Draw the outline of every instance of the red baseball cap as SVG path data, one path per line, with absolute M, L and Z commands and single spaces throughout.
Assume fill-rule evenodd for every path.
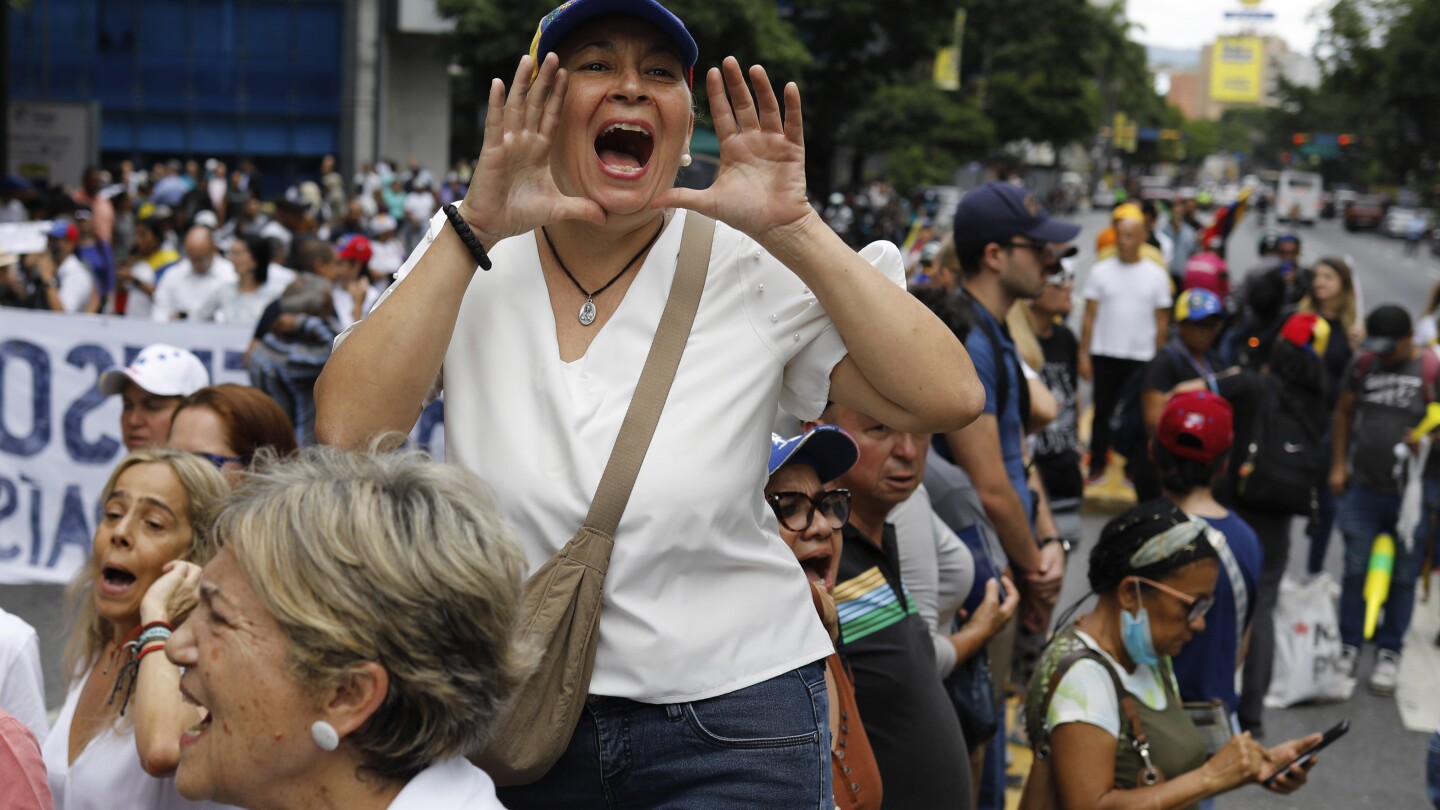
M 1178 394 L 1170 399 L 1163 412 L 1156 431 L 1156 438 L 1162 447 L 1178 457 L 1205 463 L 1213 461 L 1229 450 L 1233 442 L 1233 408 L 1225 398 L 1208 391 L 1198 391 Z
M 368 264 L 372 256 L 372 247 L 369 239 L 362 235 L 355 234 L 347 237 L 341 242 L 337 258 L 343 260 L 353 260 L 362 265 Z

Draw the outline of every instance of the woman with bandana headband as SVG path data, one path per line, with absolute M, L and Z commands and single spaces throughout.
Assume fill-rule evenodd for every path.
M 1200 520 L 1190 518 L 1168 502 L 1152 500 L 1108 522 L 1090 558 L 1089 581 L 1097 604 L 1058 634 L 1047 647 L 1028 690 L 1025 724 L 1037 759 L 1021 806 L 1055 808 L 1192 808 L 1211 797 L 1270 777 L 1321 737 L 1317 734 L 1265 749 L 1246 734 L 1237 735 L 1207 761 L 1205 739 L 1182 709 L 1169 659 L 1203 628 L 1220 570 L 1215 545 L 1225 539 Z M 1307 766 L 1282 773 L 1270 789 L 1286 794 L 1305 784 Z

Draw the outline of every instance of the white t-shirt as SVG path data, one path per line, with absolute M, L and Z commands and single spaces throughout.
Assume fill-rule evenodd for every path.
M 267 266 L 266 289 L 273 291 L 277 298 L 294 281 L 297 275 L 296 271 L 285 266 L 272 262 Z
M 153 298 L 138 285 L 127 286 L 125 317 L 149 320 L 152 316 L 153 308 Z M 131 274 L 135 279 L 153 287 L 157 281 L 155 271 L 148 262 L 143 259 L 139 259 L 130 264 Z
M 423 192 L 409 192 L 404 199 L 403 205 L 406 216 L 411 222 L 420 223 L 431 217 L 436 212 L 437 204 L 434 196 L 427 191 Z
M 810 589 L 762 496 L 776 404 L 797 415 L 815 419 L 827 401 L 830 373 L 847 351 L 829 318 L 801 280 L 746 236 L 718 223 L 704 291 L 687 347 L 619 529 L 607 577 L 591 693 L 653 703 L 685 702 L 726 694 L 828 656 L 833 648 L 812 607 Z M 447 456 L 479 474 L 493 490 L 534 570 L 561 549 L 583 523 L 629 404 L 671 286 L 686 213 L 681 211 L 664 230 L 613 316 L 580 359 L 562 364 L 535 234 L 504 240 L 490 252 L 495 268 L 472 277 L 443 366 Z M 904 282 L 899 252 L 890 243 L 874 243 L 860 254 L 898 285 Z M 447 220 L 439 213 L 389 290 L 398 288 Z
M 895 529 L 902 579 L 919 613 L 930 627 L 936 653 L 937 672 L 942 678 L 948 676 L 958 663 L 954 646 L 949 640 L 953 620 L 971 590 L 975 574 L 974 558 L 968 547 L 933 510 L 929 494 L 922 483 L 912 495 L 892 510 L 886 519 Z
M 1152 261 L 1145 259 L 1133 264 L 1122 263 L 1117 256 L 1098 262 L 1092 267 L 1084 285 L 1083 299 L 1098 302 L 1089 352 L 1093 356 L 1148 361 L 1154 357 L 1156 350 L 1156 310 L 1169 308 L 1172 304 L 1170 277 L 1165 269 Z
M 178 313 L 185 313 L 194 320 L 206 303 L 223 287 L 236 281 L 238 276 L 232 264 L 222 257 L 216 256 L 207 272 L 197 275 L 188 258 L 183 258 L 168 269 L 157 284 L 151 317 L 153 321 L 162 322 L 173 320 Z
M 36 630 L 24 620 L 0 608 L 0 708 L 12 715 L 28 727 L 39 742 L 44 743 L 49 731 L 46 708 L 44 684 Z
M 463 757 L 459 757 L 430 766 L 417 774 L 397 795 L 388 810 L 504 810 L 504 807 L 496 796 L 494 783 L 488 775 Z
M 332 291 L 332 297 L 338 320 L 342 328 L 347 328 L 357 320 L 354 316 L 355 299 L 346 286 L 338 285 Z M 362 318 L 369 314 L 380 299 L 382 294 L 381 290 L 372 285 L 367 287 L 361 313 Z
M 385 241 L 372 241 L 372 256 L 368 266 L 371 272 L 382 272 L 393 275 L 403 264 L 406 258 L 403 245 L 397 239 L 393 237 Z
M 1119 739 L 1121 710 L 1113 682 L 1100 663 L 1092 660 L 1080 660 L 1071 666 L 1058 684 L 1046 714 L 1045 725 L 1047 733 L 1066 723 L 1082 722 L 1099 727 Z M 1077 629 L 1075 634 L 1089 647 L 1102 655 L 1118 675 L 1125 689 L 1148 707 L 1162 712 L 1169 702 L 1158 671 L 1148 665 L 1138 665 L 1133 673 L 1127 672 L 1087 634 Z M 1178 686 L 1172 682 L 1172 687 L 1178 695 Z
M 195 802 L 184 799 L 177 791 L 173 777 L 157 778 L 146 774 L 141 765 L 132 722 L 123 719 L 115 726 L 103 729 L 83 748 L 72 765 L 68 756 L 70 734 L 76 708 L 84 683 L 90 675 L 74 680 L 54 727 L 42 747 L 42 753 L 56 810 L 115 810 L 119 808 L 143 808 L 147 810 L 218 810 L 227 806 L 206 802 Z
M 65 313 L 81 313 L 90 301 L 94 288 L 94 278 L 89 268 L 76 255 L 72 254 L 64 259 L 56 270 L 56 279 L 58 283 L 58 293 Z

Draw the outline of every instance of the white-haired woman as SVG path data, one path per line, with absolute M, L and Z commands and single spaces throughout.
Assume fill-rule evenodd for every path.
M 170 642 L 166 653 L 185 670 L 180 686 L 186 698 L 203 707 L 203 719 L 181 737 L 177 784 L 183 795 L 255 808 L 344 808 L 348 810 L 494 810 L 500 807 L 490 778 L 463 758 L 485 740 L 489 724 L 531 662 L 512 642 L 524 559 L 474 474 L 407 454 L 375 455 L 314 447 L 295 461 L 270 465 L 244 479 L 215 520 L 218 553 L 199 579 L 199 606 Z
M 172 449 L 155 448 L 133 452 L 118 464 L 102 492 L 100 520 L 96 528 L 91 557 L 68 589 L 73 628 L 63 659 L 71 684 L 63 707 L 42 749 L 56 809 L 136 808 L 167 810 L 205 806 L 185 801 L 176 790 L 173 778 L 182 730 L 200 719 L 196 709 L 183 703 L 178 688 L 180 671 L 162 654 L 167 637 L 193 605 L 200 567 L 210 556 L 208 513 L 228 489 L 223 477 L 207 460 Z

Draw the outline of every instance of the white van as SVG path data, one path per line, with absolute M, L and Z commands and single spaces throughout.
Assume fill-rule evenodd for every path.
M 1274 209 L 1278 220 L 1282 222 L 1299 222 L 1312 226 L 1319 218 L 1322 205 L 1323 179 L 1320 174 L 1308 172 L 1285 170 L 1280 173 L 1277 185 Z

